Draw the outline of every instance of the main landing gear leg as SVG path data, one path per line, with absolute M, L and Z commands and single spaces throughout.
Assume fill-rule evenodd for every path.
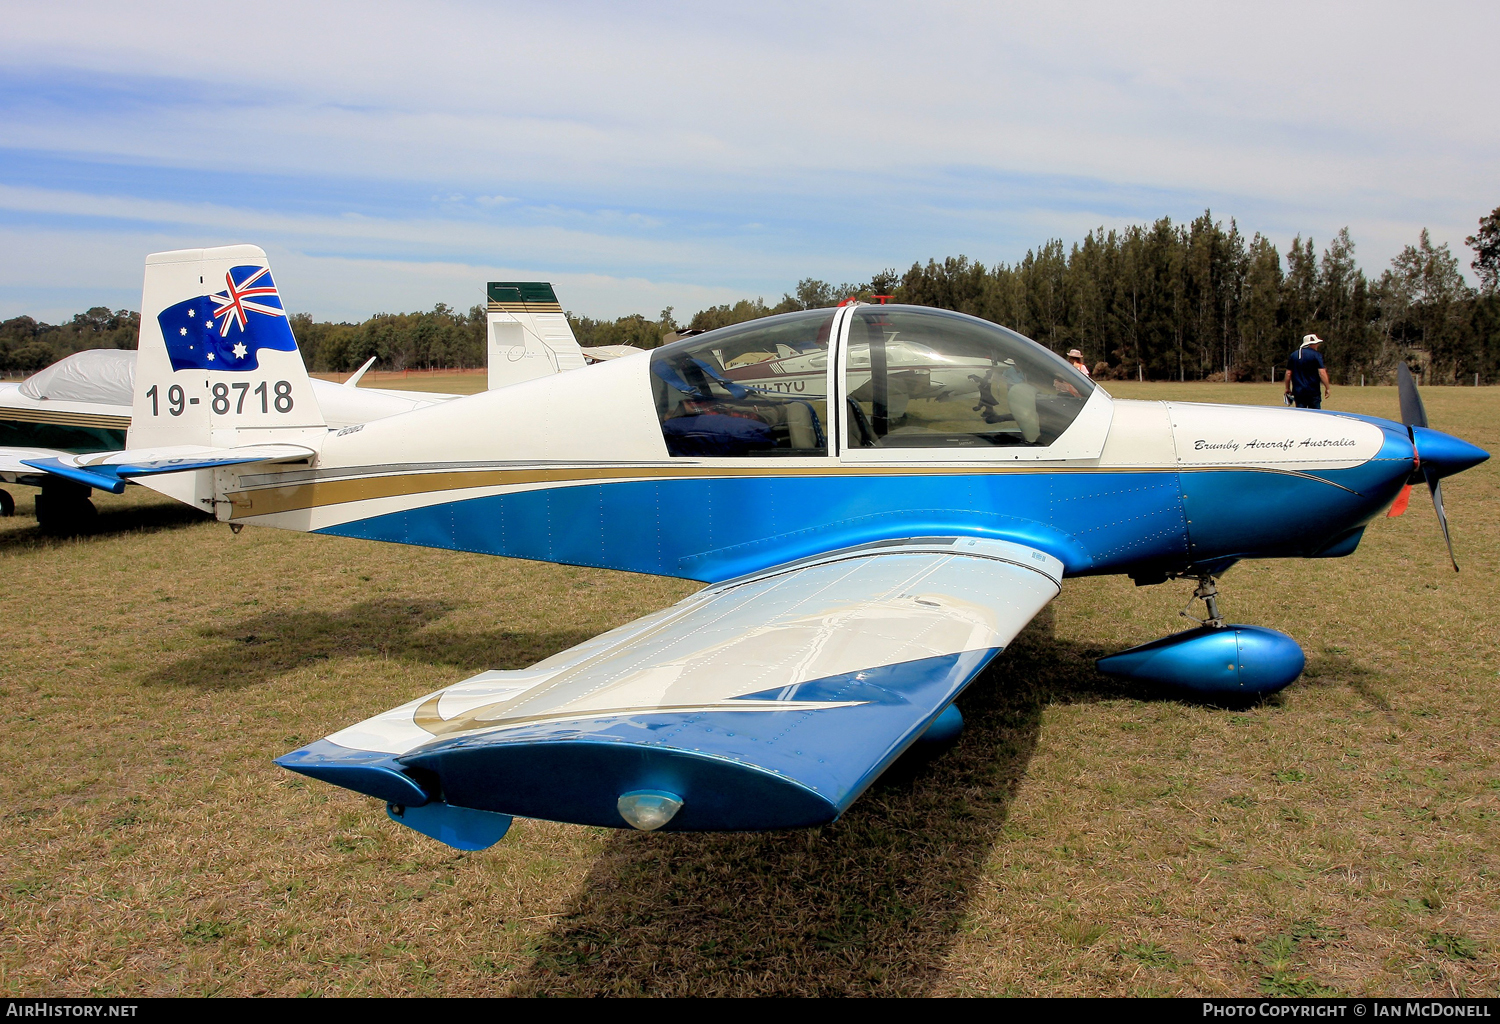
M 35 504 L 38 525 L 44 534 L 63 537 L 72 536 L 86 532 L 93 526 L 97 511 L 89 498 L 92 490 L 86 486 L 49 478 L 43 484 L 41 493 L 37 496 Z
M 1179 614 L 1214 629 L 1223 629 L 1225 622 L 1218 609 L 1218 593 L 1215 577 L 1205 575 L 1198 577 L 1198 585 L 1188 603 Z M 1203 600 L 1207 617 L 1203 618 L 1191 614 L 1193 602 Z

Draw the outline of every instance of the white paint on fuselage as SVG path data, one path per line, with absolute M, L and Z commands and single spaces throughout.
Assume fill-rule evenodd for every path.
M 1380 450 L 1384 435 L 1378 427 L 1358 420 L 1305 411 L 1261 407 L 1117 400 L 1098 388 L 1081 416 L 1050 448 L 1005 448 L 993 450 L 895 449 L 845 449 L 842 458 L 727 458 L 673 459 L 668 456 L 651 394 L 648 353 L 550 376 L 368 423 L 357 431 L 328 435 L 314 473 L 368 467 L 375 476 L 413 466 L 441 467 L 488 463 L 527 464 L 537 467 L 641 464 L 639 479 L 652 478 L 649 463 L 763 471 L 767 474 L 824 467 L 831 473 L 877 465 L 928 469 L 949 466 L 970 470 L 983 465 L 1039 470 L 1262 468 L 1300 471 L 1347 468 L 1365 462 Z M 256 523 L 298 530 L 323 529 L 374 516 L 489 495 L 606 481 L 602 478 L 459 488 L 347 502 L 250 519 Z M 272 484 L 278 474 L 262 466 L 253 471 L 252 488 Z M 222 470 L 221 490 L 240 475 Z
M 1345 469 L 1360 465 L 1377 456 L 1386 438 L 1382 429 L 1366 421 L 1312 411 L 1285 408 L 1166 402 L 1172 426 L 1178 464 L 1185 468 L 1260 468 L 1304 471 Z

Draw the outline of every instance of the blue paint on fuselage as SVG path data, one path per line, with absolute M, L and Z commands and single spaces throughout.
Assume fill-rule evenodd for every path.
M 764 468 L 764 475 L 690 476 L 569 485 L 446 502 L 329 527 L 322 533 L 718 582 L 824 552 L 890 539 L 962 535 L 996 537 L 1032 546 L 1060 559 L 1068 575 L 1171 571 L 1228 558 L 1313 555 L 1365 524 L 1393 499 L 1411 472 L 1413 448 L 1405 427 L 1388 419 L 1329 412 L 1377 425 L 1385 436 L 1377 457 L 1349 469 L 1301 471 L 1237 469 L 1147 470 L 1072 468 L 1025 471 L 891 474 L 835 465 L 819 476 Z
M 1309 554 L 1374 516 L 1392 498 L 1411 469 L 1410 443 L 1391 436 L 1378 458 L 1355 468 L 1313 474 L 1250 470 L 1149 471 L 1072 469 L 985 474 L 865 475 L 850 467 L 821 476 L 694 477 L 563 486 L 447 502 L 330 527 L 323 533 L 719 582 L 819 553 L 888 539 L 962 535 L 996 537 L 1032 546 L 1060 559 L 1068 575 L 1119 573 L 1144 569 L 1181 569 L 1208 558 Z
M 988 536 L 1020 542 L 1055 555 L 1070 574 L 1097 572 L 1107 566 L 1182 560 L 1188 551 L 1176 472 L 1093 473 L 1083 472 L 877 476 L 850 470 L 822 476 L 699 477 L 577 485 L 476 498 L 374 517 L 323 530 L 332 534 L 718 582 L 822 552 L 883 540 L 922 536 Z

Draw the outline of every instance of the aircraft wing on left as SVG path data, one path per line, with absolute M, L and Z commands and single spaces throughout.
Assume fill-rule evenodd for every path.
M 1063 565 L 1043 552 L 1000 540 L 966 537 L 894 541 L 826 554 L 712 588 L 520 671 L 488 671 L 316 741 L 277 760 L 283 767 L 389 801 L 392 818 L 462 849 L 482 849 L 503 835 L 511 814 L 590 825 L 694 831 L 779 829 L 832 821 L 947 710 L 959 693 L 1058 591 Z
M 18 483 L 39 484 L 47 474 L 29 464 L 26 460 L 39 460 L 66 456 L 68 453 L 52 449 L 38 448 L 0 447 L 0 481 L 8 483 Z

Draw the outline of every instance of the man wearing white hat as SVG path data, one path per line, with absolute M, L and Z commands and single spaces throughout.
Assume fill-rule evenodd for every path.
M 1309 334 L 1303 337 L 1301 347 L 1289 357 L 1285 380 L 1285 394 L 1300 408 L 1321 409 L 1321 398 L 1329 397 L 1330 391 L 1329 377 L 1319 350 L 1324 341 L 1315 334 Z

